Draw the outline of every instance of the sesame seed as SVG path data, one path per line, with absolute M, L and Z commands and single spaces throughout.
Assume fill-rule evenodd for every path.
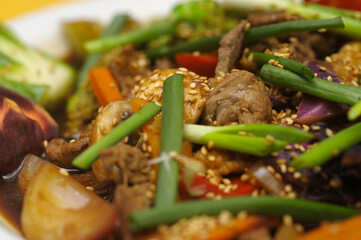
M 318 77 L 318 73 L 314 73 L 314 77 Z
M 230 185 L 231 183 L 231 181 L 229 179 L 225 178 L 221 180 L 223 181 L 222 182 L 227 185 Z
M 297 179 L 301 178 L 301 173 L 299 172 L 295 172 L 293 175 L 294 178 Z
M 127 136 L 124 138 L 124 142 L 127 143 L 129 142 L 129 137 Z
M 192 88 L 195 88 L 196 86 L 196 82 L 195 84 L 194 82 L 190 84 L 191 89 Z
M 86 189 L 92 191 L 94 191 L 94 188 L 90 186 L 86 186 Z
M 319 69 L 322 71 L 327 71 L 326 67 L 322 66 L 319 66 Z
M 154 197 L 154 193 L 153 192 L 148 190 L 148 191 L 145 192 L 145 194 L 149 199 L 153 199 Z
M 250 29 L 251 25 L 251 23 L 247 22 L 245 26 L 245 30 L 246 30 Z
M 181 71 L 188 72 L 188 69 L 183 67 L 182 67 L 177 68 Z
M 69 176 L 69 174 L 67 170 L 63 168 L 60 168 L 59 171 L 59 173 L 63 175 L 64 176 Z
M 206 147 L 202 146 L 201 151 L 201 152 L 203 155 L 207 155 L 208 153 L 208 149 L 207 151 Z
M 283 69 L 285 67 L 283 65 L 279 64 L 277 64 L 276 67 Z
M 269 172 L 273 174 L 275 173 L 275 169 L 271 166 L 268 166 L 266 167 Z
M 287 214 L 283 216 L 283 221 L 284 225 L 288 226 L 289 227 L 293 225 L 293 220 L 291 216 Z
M 333 81 L 333 78 L 331 76 L 327 76 L 327 80 L 329 81 Z
M 311 128 L 312 130 L 317 131 L 321 129 L 321 127 L 319 126 L 312 126 Z
M 44 140 L 43 143 L 44 148 L 47 148 L 48 144 L 48 141 L 46 140 Z
M 214 198 L 215 196 L 216 195 L 212 192 L 208 192 L 205 196 L 207 198 Z
M 207 145 L 208 149 L 212 149 L 214 145 L 214 142 L 213 141 L 209 141 Z
M 216 157 L 212 155 L 209 155 L 208 158 L 209 161 L 215 161 L 216 159 Z
M 326 62 L 328 63 L 332 63 L 332 61 L 331 57 L 327 56 L 325 59 Z
M 248 214 L 246 211 L 242 211 L 238 213 L 237 216 L 238 219 L 242 220 L 246 218 Z
M 251 177 L 247 174 L 245 173 L 241 175 L 240 179 L 243 181 L 248 181 L 250 178 Z
M 175 151 L 171 151 L 168 153 L 169 157 L 173 158 L 177 158 L 178 157 L 178 153 Z
M 332 137 L 334 135 L 332 130 L 328 128 L 326 128 L 325 132 L 328 137 Z

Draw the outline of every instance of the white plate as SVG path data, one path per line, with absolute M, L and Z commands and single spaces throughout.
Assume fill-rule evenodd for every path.
M 72 0 L 59 4 L 55 4 L 48 7 L 37 10 L 12 19 L 6 22 L 6 25 L 10 27 L 20 39 L 27 44 L 35 47 L 51 55 L 59 58 L 66 55 L 68 49 L 62 36 L 62 32 L 61 23 L 65 21 L 80 20 L 88 19 L 89 20 L 95 20 L 104 23 L 108 22 L 116 13 L 125 12 L 139 20 L 143 20 L 163 16 L 168 13 L 171 9 L 180 0 L 159 0 L 155 1 L 143 0 L 82 0 L 76 1 Z M 5 240 L 17 240 L 22 239 L 21 234 L 14 230 L 0 215 L 0 239 Z

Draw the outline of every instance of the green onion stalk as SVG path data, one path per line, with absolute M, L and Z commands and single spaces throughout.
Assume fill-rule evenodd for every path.
M 349 121 L 353 121 L 357 119 L 357 118 L 361 116 L 361 101 L 360 101 L 356 103 L 348 110 L 347 115 Z
M 360 122 L 348 128 L 344 129 L 333 136 L 328 138 L 320 142 L 315 146 L 291 161 L 290 165 L 296 169 L 309 168 L 320 165 L 326 162 L 334 157 L 338 155 L 343 151 L 352 146 L 360 142 L 361 142 L 361 122 Z
M 129 220 L 131 230 L 138 231 L 145 229 L 153 228 L 162 224 L 170 224 L 182 219 L 189 218 L 196 215 L 216 215 L 225 210 L 230 212 L 235 215 L 241 211 L 245 211 L 249 214 L 254 214 L 267 216 L 282 217 L 287 214 L 291 216 L 294 220 L 299 221 L 315 223 L 325 221 L 342 220 L 360 214 L 359 210 L 354 209 L 332 204 L 296 199 L 289 199 L 272 196 L 246 197 L 231 197 L 220 200 L 199 200 L 184 202 L 159 208 L 154 208 L 137 212 L 130 215 Z
M 80 168 L 85 170 L 90 168 L 91 164 L 98 158 L 100 151 L 114 145 L 125 137 L 129 135 L 138 129 L 151 119 L 161 111 L 161 107 L 154 103 L 155 102 L 151 102 L 116 127 L 109 133 L 100 140 L 88 148 L 73 160 L 72 164 L 76 167 Z
M 341 17 L 337 17 L 329 19 L 305 20 L 298 20 L 271 24 L 264 26 L 255 27 L 248 30 L 244 38 L 244 43 L 250 43 L 269 37 L 276 36 L 298 32 L 307 31 L 317 30 L 323 28 L 341 28 L 344 26 Z M 208 51 L 215 50 L 219 47 L 219 43 L 223 35 L 216 36 L 210 37 L 196 40 L 195 41 L 182 43 L 175 46 L 164 46 L 150 50 L 146 52 L 147 56 L 151 59 L 154 59 L 160 57 L 172 57 L 174 54 L 182 52 L 188 52 L 199 51 L 204 52 Z
M 165 157 L 165 161 L 161 162 L 158 167 L 157 184 L 157 188 L 155 198 L 155 206 L 156 208 L 168 206 L 175 203 L 178 189 L 179 164 L 175 159 L 166 157 L 172 152 L 181 153 L 182 138 L 183 118 L 184 90 L 183 81 L 183 75 L 179 74 L 175 74 L 166 79 L 163 85 L 163 97 L 162 116 L 161 139 L 161 157 Z
M 269 64 L 265 64 L 261 69 L 260 74 L 262 80 L 280 86 L 286 87 L 292 89 L 296 91 L 301 91 L 308 94 L 328 100 L 349 105 L 353 105 L 361 100 L 361 88 L 355 86 L 342 84 L 335 82 L 328 81 L 316 77 L 312 79 L 307 79 L 299 75 L 292 72 Z
M 265 156 L 273 152 L 281 150 L 286 145 L 291 142 L 296 143 L 302 143 L 314 138 L 313 134 L 300 130 L 296 128 L 277 125 L 265 124 L 242 124 L 216 127 L 191 124 L 185 124 L 183 131 L 183 135 L 185 139 L 193 143 L 203 144 L 206 145 L 210 142 L 216 147 L 253 155 L 258 156 Z M 251 133 L 255 136 L 240 135 L 239 132 Z M 268 135 L 274 138 L 267 138 Z
M 252 51 L 247 55 L 253 55 L 253 59 L 257 64 L 262 65 L 267 63 L 271 60 L 275 60 L 285 69 L 289 70 L 302 76 L 308 79 L 313 79 L 314 77 L 314 72 L 308 67 L 303 64 L 293 60 L 281 57 L 279 57 L 269 54 L 265 54 L 257 52 L 252 52 Z
M 351 37 L 361 39 L 361 21 L 353 18 L 352 16 L 356 16 L 358 14 L 356 12 L 348 10 L 342 10 L 331 7 L 324 7 L 320 5 L 314 4 L 308 4 L 296 3 L 290 0 L 254 0 L 250 1 L 246 0 L 224 0 L 223 5 L 226 9 L 229 8 L 234 10 L 236 9 L 241 12 L 246 13 L 254 12 L 265 11 L 275 11 L 284 10 L 289 13 L 296 13 L 303 17 L 313 19 L 325 19 L 337 17 L 342 16 L 345 25 L 345 29 L 333 29 L 332 31 Z

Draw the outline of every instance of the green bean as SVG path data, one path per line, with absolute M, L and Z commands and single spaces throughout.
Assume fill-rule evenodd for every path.
M 293 60 L 285 58 L 279 57 L 269 54 L 265 54 L 257 52 L 249 52 L 248 56 L 249 55 L 253 55 L 253 59 L 257 64 L 262 65 L 268 63 L 270 59 L 271 60 L 273 59 L 275 60 L 286 69 L 298 74 L 308 79 L 314 79 L 314 75 L 313 70 L 303 64 Z
M 282 217 L 288 213 L 295 221 L 315 222 L 339 220 L 354 216 L 360 213 L 358 210 L 336 205 L 325 203 L 296 199 L 288 199 L 271 196 L 250 197 L 231 197 L 220 200 L 200 200 L 184 202 L 169 206 L 136 212 L 130 215 L 129 220 L 131 229 L 135 231 L 155 227 L 161 224 L 170 224 L 184 218 L 189 218 L 196 215 L 216 215 L 225 210 L 230 212 L 235 215 L 241 211 L 245 211 L 249 214 L 255 214 L 269 216 Z
M 290 71 L 273 66 L 269 64 L 265 64 L 262 68 L 260 74 L 262 80 L 268 82 L 281 86 L 293 89 L 293 90 L 300 91 L 315 96 L 332 101 L 345 104 L 352 105 L 356 103 L 361 100 L 361 88 L 354 86 L 342 84 L 335 82 L 327 81 L 316 77 L 312 79 L 306 79 L 301 76 Z
M 122 29 L 125 24 L 127 17 L 127 15 L 123 14 L 119 14 L 114 17 L 109 25 L 102 34 L 101 39 L 112 36 L 116 34 Z M 86 79 L 87 75 L 91 68 L 93 68 L 98 60 L 99 60 L 102 54 L 100 53 L 95 53 L 89 55 L 84 62 L 83 66 L 82 67 L 79 71 L 79 73 L 77 79 L 77 87 L 79 87 L 79 84 Z
M 175 74 L 166 79 L 163 85 L 163 98 L 162 117 L 161 140 L 161 155 L 168 154 L 173 151 L 179 153 L 181 152 L 182 138 L 183 112 L 184 96 L 183 75 L 179 74 Z M 158 167 L 157 188 L 155 199 L 155 207 L 162 207 L 174 204 L 176 200 L 178 189 L 179 163 L 175 159 L 170 159 L 165 162 L 161 162 Z
M 161 111 L 161 107 L 152 102 L 151 102 L 113 129 L 110 133 L 105 136 L 100 140 L 88 148 L 73 160 L 72 164 L 76 167 L 83 169 L 89 169 L 92 163 L 98 158 L 100 151 L 109 147 L 115 144 L 139 128 Z
M 308 168 L 323 164 L 332 158 L 336 156 L 346 149 L 360 142 L 361 142 L 361 123 L 357 123 L 352 126 L 342 130 L 333 136 L 326 139 L 320 142 L 315 146 L 299 156 L 295 159 L 291 161 L 290 165 L 297 169 Z
M 268 37 L 291 33 L 304 31 L 317 30 L 323 28 L 333 28 L 342 27 L 343 23 L 341 18 L 330 18 L 332 19 L 312 20 L 299 20 L 280 23 L 271 24 L 264 26 L 255 27 L 248 30 L 244 38 L 244 43 L 249 43 L 257 41 Z M 158 57 L 172 57 L 175 53 L 185 52 L 202 51 L 200 52 L 215 50 L 219 47 L 219 43 L 223 35 L 220 35 L 211 37 L 199 39 L 192 42 L 187 42 L 173 46 L 165 46 L 147 51 L 147 55 L 150 59 L 154 59 Z
M 168 33 L 173 32 L 175 26 L 178 22 L 178 20 L 166 20 L 157 23 L 149 27 L 144 28 L 126 33 L 114 36 L 104 38 L 91 41 L 85 43 L 85 48 L 88 52 L 92 53 L 106 51 L 118 46 L 123 46 L 131 43 L 133 44 L 146 42 L 155 38 L 161 35 Z
M 243 136 L 235 134 L 217 133 L 207 133 L 198 141 L 193 141 L 193 143 L 197 143 L 201 144 L 206 145 L 210 142 L 216 147 L 233 151 L 236 151 L 242 153 L 249 154 L 257 156 L 266 156 L 269 154 L 280 150 L 287 145 L 287 142 L 279 140 L 274 139 L 270 139 L 259 137 L 247 136 Z
M 202 138 L 205 134 L 210 133 L 215 133 L 236 134 L 240 132 L 244 132 L 251 133 L 258 137 L 266 137 L 268 134 L 279 140 L 285 141 L 289 143 L 301 143 L 305 142 L 314 138 L 314 134 L 292 127 L 283 126 L 279 125 L 267 124 L 256 124 L 242 124 L 222 126 L 210 126 L 191 124 L 185 124 L 183 130 L 183 134 L 185 138 L 193 142 L 198 140 Z
M 360 101 L 356 103 L 348 110 L 347 116 L 349 121 L 353 121 L 357 119 L 361 114 L 361 101 Z
M 208 37 L 195 40 L 194 41 L 181 43 L 174 46 L 164 46 L 157 48 L 152 49 L 147 51 L 146 54 L 148 58 L 153 59 L 160 57 L 171 57 L 177 53 L 184 52 L 191 52 L 196 51 L 205 52 L 214 50 L 218 48 L 219 47 L 219 43 L 223 35 L 218 35 L 216 36 Z
M 328 29 L 331 28 L 343 28 L 344 26 L 343 22 L 341 17 L 334 17 L 336 18 L 320 19 L 315 19 L 317 20 L 311 19 L 303 20 L 289 21 L 261 26 L 252 28 L 247 31 L 243 43 L 249 43 L 254 42 L 273 36 L 278 36 L 297 32 L 318 30 L 322 28 Z

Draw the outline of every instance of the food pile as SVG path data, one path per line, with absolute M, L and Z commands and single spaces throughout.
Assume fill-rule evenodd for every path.
M 26 239 L 227 239 L 250 240 L 254 239 L 277 240 L 360 239 L 361 177 L 361 86 L 361 23 L 358 11 L 310 3 L 295 3 L 291 1 L 224 1 L 201 0 L 182 2 L 165 18 L 142 23 L 125 14 L 116 15 L 108 27 L 92 22 L 64 22 L 64 33 L 74 51 L 67 64 L 47 57 L 24 45 L 4 26 L 0 26 L 0 64 L 1 138 L 0 151 L 3 155 L 0 166 L 3 181 L 14 178 L 21 197 L 22 206 L 18 221 L 20 229 Z

